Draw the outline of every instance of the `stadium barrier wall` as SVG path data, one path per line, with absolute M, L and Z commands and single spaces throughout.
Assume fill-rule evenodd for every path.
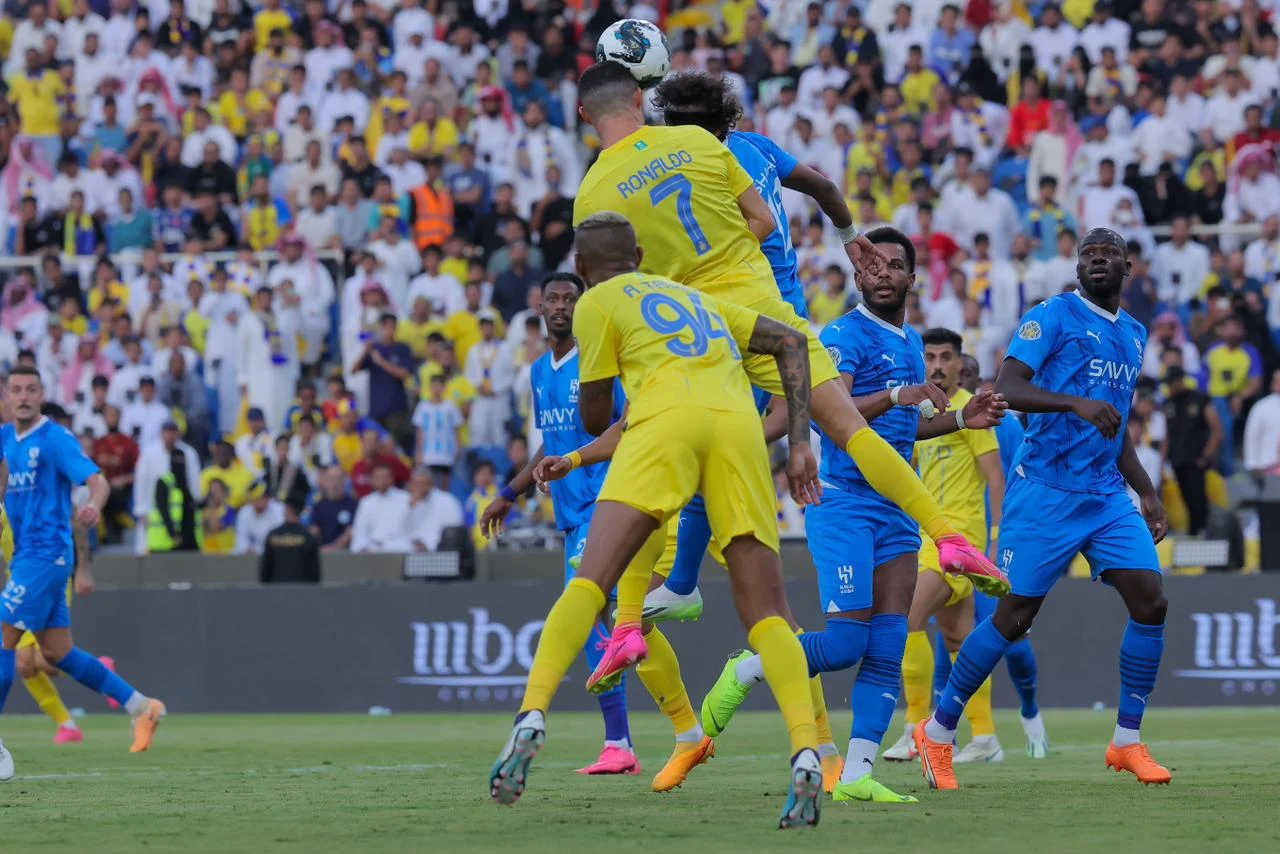
M 74 603 L 75 635 L 85 648 L 115 657 L 123 673 L 144 690 L 164 697 L 173 713 L 362 712 L 379 705 L 400 712 L 513 710 L 517 705 L 546 611 L 561 589 L 558 582 L 458 583 L 104 589 Z M 1280 574 L 1263 576 L 1168 578 L 1168 644 L 1153 707 L 1279 704 Z M 1032 633 L 1040 665 L 1041 703 L 1048 707 L 1114 707 L 1117 693 L 1117 651 L 1126 616 L 1118 596 L 1101 585 L 1066 579 L 1051 594 Z M 724 583 L 708 583 L 706 612 L 700 623 L 670 625 L 669 636 L 682 657 L 682 673 L 696 702 L 715 679 L 726 654 L 746 644 Z M 596 702 L 581 688 L 587 674 L 581 659 L 556 698 L 556 710 L 592 710 Z M 814 582 L 790 581 L 787 591 L 799 619 L 813 628 L 821 624 Z M 830 708 L 847 715 L 852 677 L 843 674 L 825 678 Z M 102 701 L 67 680 L 60 680 L 70 705 L 105 711 Z M 1015 696 L 1001 667 L 997 679 L 997 703 L 1011 706 Z M 34 712 L 29 696 L 15 685 L 9 711 Z M 628 680 L 635 709 L 653 708 L 635 678 Z M 771 693 L 761 688 L 748 700 L 751 708 L 772 708 Z

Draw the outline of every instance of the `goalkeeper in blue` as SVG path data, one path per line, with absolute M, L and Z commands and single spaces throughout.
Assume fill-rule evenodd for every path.
M 11 526 L 16 547 L 8 581 L 0 596 L 0 711 L 15 678 L 17 644 L 28 630 L 36 637 L 43 658 L 88 688 L 120 703 L 133 718 L 132 752 L 147 751 L 166 709 L 160 701 L 142 695 L 94 656 L 74 645 L 66 590 L 75 566 L 72 527 L 74 487 L 88 485 L 91 499 L 75 513 L 75 520 L 89 528 L 96 526 L 109 494 L 109 484 L 69 431 L 40 414 L 45 392 L 37 369 L 19 365 L 7 377 L 6 402 L 11 421 L 0 428 L 5 511 Z M 13 757 L 0 742 L 0 782 L 14 777 Z
M 1145 328 L 1120 308 L 1121 292 L 1132 268 L 1124 238 L 1108 228 L 1091 229 L 1078 247 L 1077 274 L 1080 290 L 1056 296 L 1028 311 L 1010 344 L 995 387 L 1013 409 L 1029 413 L 1029 426 L 1013 465 L 1004 499 L 999 548 L 1013 590 L 964 642 L 933 716 L 919 723 L 913 734 L 926 780 L 933 789 L 958 789 L 952 756 L 956 727 L 964 706 L 1010 648 L 1028 631 L 1046 596 L 1079 551 L 1088 559 L 1093 577 L 1118 591 L 1130 614 L 1119 652 L 1120 695 L 1116 728 L 1104 757 L 1107 767 L 1131 773 L 1143 784 L 1168 784 L 1172 773 L 1152 758 L 1139 732 L 1163 652 L 1167 605 L 1155 544 L 1168 532 L 1165 511 L 1128 438 L 1126 426 L 1147 337 Z M 1141 513 L 1127 498 L 1126 482 L 1140 496 Z

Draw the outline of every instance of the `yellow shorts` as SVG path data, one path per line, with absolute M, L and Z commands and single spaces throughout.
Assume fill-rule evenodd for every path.
M 771 299 L 747 306 L 758 313 L 802 331 L 807 335 L 812 388 L 839 376 L 832 359 L 807 321 L 799 316 L 793 307 L 778 295 Z M 752 385 L 775 395 L 781 395 L 783 391 L 776 361 L 773 356 L 765 354 L 749 354 L 743 353 L 743 364 Z
M 28 631 L 23 633 L 15 649 L 33 648 L 38 645 L 35 635 L 32 632 Z M 71 606 L 74 592 L 74 582 L 72 579 L 68 584 L 66 596 L 68 608 Z
M 945 607 L 949 607 L 972 596 L 974 588 L 971 581 L 966 577 L 944 572 L 941 567 L 941 563 L 937 547 L 930 538 L 922 533 L 922 545 L 918 560 L 920 572 L 932 572 L 940 575 L 952 592 Z M 958 530 L 973 544 L 985 552 L 988 538 L 985 522 L 956 525 Z
M 779 546 L 774 486 L 761 421 L 754 412 L 688 411 L 672 409 L 627 428 L 615 452 L 597 501 L 613 501 L 633 507 L 666 524 L 678 517 L 680 511 L 699 491 L 704 496 L 713 540 L 724 545 L 741 536 L 751 536 L 776 552 Z

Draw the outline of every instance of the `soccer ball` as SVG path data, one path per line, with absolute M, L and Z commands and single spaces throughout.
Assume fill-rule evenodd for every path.
M 600 37 L 597 43 L 595 56 L 598 62 L 609 60 L 619 62 L 628 68 L 641 87 L 647 89 L 661 81 L 670 70 L 670 49 L 664 33 L 651 22 L 640 19 L 625 19 L 610 26 Z

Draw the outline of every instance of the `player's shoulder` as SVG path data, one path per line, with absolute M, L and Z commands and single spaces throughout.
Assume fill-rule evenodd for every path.
M 705 129 L 695 125 L 667 126 L 649 126 L 646 130 L 646 138 L 661 142 L 676 142 L 690 145 L 723 147 L 723 143 L 714 135 Z
M 1144 345 L 1148 337 L 1148 329 L 1139 321 L 1122 308 L 1119 312 L 1117 323 L 1126 333 L 1141 341 Z

